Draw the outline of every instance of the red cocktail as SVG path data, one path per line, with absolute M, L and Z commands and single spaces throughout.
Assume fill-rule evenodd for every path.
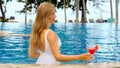
M 95 47 L 88 47 L 87 50 L 88 50 L 90 54 L 94 55 L 95 51 L 97 51 L 98 47 L 99 48 L 97 44 Z

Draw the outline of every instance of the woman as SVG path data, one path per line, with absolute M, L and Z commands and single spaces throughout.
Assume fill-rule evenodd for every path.
M 54 31 L 50 29 L 50 25 L 54 23 L 56 15 L 55 14 L 55 6 L 53 4 L 45 2 L 44 2 L 42 3 L 41 3 L 37 10 L 37 12 L 34 25 L 33 26 L 33 27 L 30 39 L 29 53 L 29 57 L 32 58 L 38 58 L 36 63 L 39 64 L 59 64 L 59 61 L 65 61 L 80 60 L 92 60 L 93 58 L 93 56 L 89 54 L 72 55 L 64 55 L 60 54 L 60 49 L 59 49 L 61 45 L 61 41 L 60 39 Z

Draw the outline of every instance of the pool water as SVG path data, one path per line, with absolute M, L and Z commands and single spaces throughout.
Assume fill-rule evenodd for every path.
M 71 55 L 75 55 L 84 53 L 88 53 L 88 50 L 87 52 L 86 48 L 88 45 L 94 46 L 96 44 L 100 45 L 99 46 L 99 50 L 95 53 L 95 56 L 93 62 L 95 63 L 112 62 L 120 62 L 120 26 L 119 24 L 117 25 L 113 23 L 87 23 L 83 24 L 79 23 L 80 24 L 70 23 L 65 24 L 63 23 L 56 23 L 52 25 L 51 28 L 52 29 L 58 34 L 62 41 L 61 52 L 63 54 Z M 30 59 L 28 56 L 29 38 L 29 37 L 11 36 L 6 36 L 4 37 L 0 37 L 0 63 L 6 63 L 23 64 L 33 64 L 35 63 L 36 59 Z M 22 34 L 29 34 L 31 33 L 32 23 L 27 24 L 21 23 L 0 23 L 0 30 L 7 30 L 11 31 L 15 33 Z M 76 61 L 65 62 L 61 62 L 61 64 L 75 64 L 84 63 L 85 61 L 76 60 Z

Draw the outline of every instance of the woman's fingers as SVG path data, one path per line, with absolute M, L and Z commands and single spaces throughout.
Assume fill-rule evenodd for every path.
M 86 60 L 92 60 L 94 56 L 90 54 L 86 54 L 86 56 L 85 54 Z

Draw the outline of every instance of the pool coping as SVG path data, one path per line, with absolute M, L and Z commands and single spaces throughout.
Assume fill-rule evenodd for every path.
M 42 65 L 38 64 L 0 64 L 0 67 L 3 68 L 120 68 L 120 62 L 116 62 L 112 63 L 96 63 L 82 64 L 64 64 L 52 65 L 50 64 L 51 65 L 44 64 L 40 64 Z
M 11 31 L 5 30 L 0 30 L 0 36 L 24 36 L 22 37 L 26 36 L 30 36 L 30 34 L 17 34 Z

